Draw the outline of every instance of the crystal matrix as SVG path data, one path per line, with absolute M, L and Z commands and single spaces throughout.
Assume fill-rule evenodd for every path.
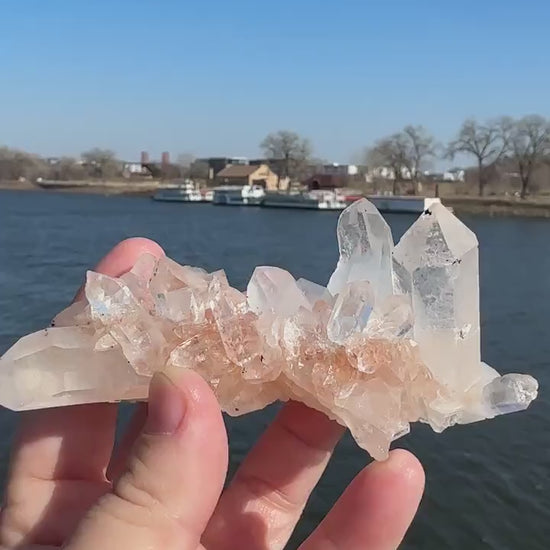
M 390 442 L 409 431 L 410 422 L 423 421 L 439 432 L 456 423 L 467 423 L 526 408 L 537 395 L 538 383 L 529 375 L 509 374 L 502 376 L 480 360 L 478 247 L 475 235 L 439 203 L 420 216 L 394 248 L 389 227 L 373 205 L 362 199 L 343 211 L 338 224 L 340 259 L 327 288 L 304 279 L 296 280 L 286 271 L 273 267 L 256 267 L 245 294 L 231 287 L 222 271 L 209 274 L 198 268 L 184 267 L 167 258 L 141 257 L 130 272 L 117 279 L 89 271 L 83 301 L 71 305 L 54 319 L 52 327 L 20 339 L 0 360 L 0 402 L 11 409 L 20 410 L 93 402 L 145 399 L 151 374 L 168 366 L 194 369 L 208 381 L 225 412 L 238 415 L 257 410 L 276 400 L 295 399 L 321 411 L 349 428 L 357 442 L 377 459 L 386 458 Z

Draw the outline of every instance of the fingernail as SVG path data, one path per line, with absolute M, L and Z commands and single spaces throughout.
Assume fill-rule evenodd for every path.
M 185 397 L 180 389 L 163 373 L 156 373 L 151 381 L 149 391 L 148 410 L 147 419 L 144 428 L 144 432 L 151 435 L 170 435 L 175 433 L 180 425 L 184 417 L 186 409 Z

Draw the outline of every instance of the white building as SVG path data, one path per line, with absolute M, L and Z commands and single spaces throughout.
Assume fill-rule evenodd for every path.
M 454 168 L 449 170 L 448 170 L 443 173 L 443 181 L 456 182 L 465 182 L 465 170 L 458 168 Z
M 393 168 L 386 166 L 380 166 L 376 167 L 369 168 L 367 176 L 367 181 L 372 182 L 374 178 L 378 178 L 391 180 L 395 180 L 395 172 Z M 400 177 L 401 180 L 411 180 L 411 174 L 409 169 L 405 167 L 402 167 Z
M 125 162 L 123 165 L 123 173 L 126 174 L 130 175 L 139 174 L 144 174 L 145 170 L 141 162 L 135 162 L 131 161 L 129 162 Z
M 327 175 L 344 176 L 350 176 L 358 174 L 358 166 L 350 164 L 345 164 L 333 163 L 331 164 L 323 165 L 322 169 L 322 173 Z

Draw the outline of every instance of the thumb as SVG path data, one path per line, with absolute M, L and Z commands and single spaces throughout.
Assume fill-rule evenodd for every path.
M 184 369 L 170 370 L 169 375 L 157 373 L 150 384 L 147 421 L 129 457 L 127 467 L 113 487 L 113 491 L 105 495 L 86 515 L 77 528 L 66 548 L 72 550 L 108 549 L 125 550 L 180 550 L 194 549 L 198 546 L 203 531 L 214 509 L 223 487 L 227 466 L 227 438 L 219 406 L 214 395 L 204 380 L 194 372 Z

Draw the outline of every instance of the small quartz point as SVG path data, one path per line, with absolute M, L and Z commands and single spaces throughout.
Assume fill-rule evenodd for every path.
M 333 343 L 342 344 L 355 333 L 362 332 L 366 327 L 374 306 L 374 292 L 371 284 L 367 281 L 361 281 L 357 280 L 346 284 L 337 298 L 327 325 L 327 336 Z
M 394 249 L 389 227 L 374 206 L 364 199 L 345 209 L 338 222 L 339 261 L 327 288 L 274 267 L 259 267 L 253 272 L 246 294 L 230 286 L 222 270 L 210 274 L 199 268 L 182 266 L 168 258 L 140 257 L 132 270 L 118 279 L 88 271 L 84 297 L 57 315 L 49 328 L 23 337 L 0 358 L 0 403 L 15 411 L 87 403 L 146 399 L 152 373 L 170 367 L 194 369 L 208 382 L 225 413 L 239 415 L 258 410 L 275 401 L 298 400 L 348 427 L 359 445 L 377 459 L 386 459 L 391 442 L 409 432 L 411 422 L 422 421 L 439 433 L 453 424 L 471 422 L 525 409 L 537 395 L 538 383 L 530 375 L 500 374 L 480 359 L 478 244 L 475 235 L 442 205 L 434 205 L 411 226 Z

